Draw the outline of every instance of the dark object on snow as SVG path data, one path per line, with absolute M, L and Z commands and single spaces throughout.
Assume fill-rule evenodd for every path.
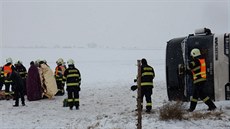
M 27 98 L 29 101 L 40 100 L 42 98 L 42 94 L 41 83 L 40 77 L 38 69 L 35 65 L 34 62 L 29 63 L 31 64 L 31 65 L 28 71 L 28 74 L 26 82 L 27 84 L 26 83 L 27 89 Z
M 137 89 L 137 85 L 133 85 L 132 87 L 131 85 L 131 90 L 134 91 Z

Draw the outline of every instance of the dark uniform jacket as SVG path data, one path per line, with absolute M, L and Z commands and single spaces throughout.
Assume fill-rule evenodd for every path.
M 81 76 L 80 72 L 77 68 L 76 69 L 74 65 L 70 65 L 65 71 L 64 73 L 64 77 L 63 78 L 65 82 L 66 80 L 67 89 L 68 91 L 68 87 L 76 87 L 80 88 L 81 82 Z
M 11 71 L 13 72 L 9 75 L 9 79 L 11 79 L 14 83 L 15 92 L 17 90 L 18 91 L 22 91 L 23 89 L 23 81 L 20 75 L 18 75 L 20 74 L 15 71 Z
M 155 76 L 155 74 L 154 70 L 151 66 L 147 65 L 142 65 L 141 68 L 141 86 L 148 86 L 153 87 L 153 80 Z
M 22 65 L 16 65 L 15 68 L 19 74 L 22 78 L 22 79 L 26 79 L 27 73 L 27 71 L 25 67 L 21 64 Z

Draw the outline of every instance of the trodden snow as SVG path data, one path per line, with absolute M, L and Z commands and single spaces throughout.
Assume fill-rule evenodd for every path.
M 68 96 L 56 96 L 51 100 L 46 99 L 37 101 L 30 101 L 26 100 L 26 106 L 13 107 L 14 101 L 12 100 L 0 100 L 0 128 L 3 129 L 135 129 L 137 122 L 137 116 L 135 111 L 136 107 L 136 99 L 137 93 L 130 90 L 130 86 L 134 84 L 133 80 L 137 74 L 137 59 L 146 58 L 149 64 L 154 67 L 156 76 L 154 80 L 154 86 L 152 98 L 153 106 L 153 113 L 149 114 L 143 114 L 142 119 L 142 129 L 208 129 L 212 128 L 219 129 L 230 129 L 230 101 L 221 101 L 215 102 L 219 110 L 223 111 L 221 118 L 216 118 L 214 117 L 201 119 L 175 120 L 164 121 L 159 119 L 159 110 L 164 104 L 168 102 L 165 77 L 165 49 L 135 49 L 89 48 L 2 48 L 0 57 L 1 59 L 1 65 L 5 65 L 5 59 L 11 57 L 14 61 L 21 60 L 28 70 L 30 61 L 39 59 L 43 59 L 47 60 L 49 66 L 54 70 L 56 60 L 61 57 L 66 61 L 67 59 L 71 58 L 75 61 L 75 65 L 80 71 L 82 75 L 82 82 L 80 94 L 80 110 L 71 110 L 67 107 L 63 107 L 63 99 Z M 207 107 L 203 102 L 199 102 L 196 109 L 197 112 L 206 112 Z M 190 103 L 185 102 L 187 109 Z

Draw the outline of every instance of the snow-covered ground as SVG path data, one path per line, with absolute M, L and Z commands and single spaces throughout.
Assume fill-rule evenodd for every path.
M 212 128 L 219 129 L 230 129 L 230 111 L 228 107 L 230 106 L 230 101 L 225 101 L 215 102 L 219 110 L 222 109 L 224 113 L 220 119 L 210 118 L 195 120 L 191 119 L 187 120 L 177 120 L 165 121 L 159 120 L 159 109 L 164 103 L 168 101 L 167 96 L 165 76 L 165 50 L 145 50 L 123 49 L 108 49 L 96 48 L 92 49 L 86 48 L 65 49 L 37 48 L 1 48 L 0 58 L 1 65 L 5 64 L 5 58 L 12 57 L 14 61 L 19 59 L 23 61 L 24 64 L 28 69 L 30 61 L 38 59 L 46 59 L 51 68 L 54 70 L 56 60 L 61 57 L 66 60 L 70 58 L 74 59 L 82 75 L 82 82 L 80 94 L 80 110 L 70 110 L 66 107 L 62 107 L 62 101 L 67 96 L 55 96 L 53 100 L 26 101 L 26 107 L 21 106 L 17 107 L 12 107 L 15 101 L 11 100 L 10 101 L 2 100 L 0 102 L 0 128 L 3 129 L 132 129 L 136 128 L 137 118 L 135 111 L 136 107 L 136 92 L 131 91 L 130 88 L 137 73 L 136 63 L 138 59 L 145 57 L 150 65 L 154 67 L 156 73 L 156 77 L 154 80 L 154 86 L 152 98 L 153 104 L 153 109 L 154 113 L 143 115 L 142 128 L 147 129 L 208 129 Z M 205 109 L 207 109 L 206 105 L 201 102 L 197 106 L 196 111 L 204 112 Z M 188 107 L 190 103 L 184 103 Z

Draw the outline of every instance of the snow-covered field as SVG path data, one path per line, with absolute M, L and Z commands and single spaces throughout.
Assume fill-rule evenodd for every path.
M 133 79 L 136 77 L 137 71 L 136 63 L 138 59 L 145 57 L 150 65 L 154 67 L 156 75 L 154 82 L 154 88 L 152 97 L 154 113 L 148 114 L 144 114 L 142 124 L 143 129 L 208 129 L 212 128 L 219 129 L 229 129 L 230 127 L 230 101 L 215 102 L 219 110 L 222 109 L 224 113 L 221 119 L 209 118 L 198 120 L 180 120 L 163 121 L 159 120 L 159 109 L 164 103 L 168 101 L 167 96 L 165 76 L 165 50 L 142 50 L 126 49 L 80 48 L 65 49 L 57 48 L 1 48 L 0 59 L 1 65 L 5 64 L 5 58 L 12 57 L 14 61 L 21 59 L 28 70 L 30 61 L 38 59 L 46 59 L 53 71 L 56 65 L 55 63 L 58 58 L 62 57 L 65 61 L 70 58 L 74 59 L 82 75 L 82 82 L 80 94 L 80 110 L 70 110 L 66 107 L 62 107 L 62 101 L 67 96 L 55 96 L 53 100 L 26 101 L 26 107 L 12 107 L 15 101 L 11 100 L 10 101 L 2 100 L 0 102 L 0 128 L 3 129 L 132 129 L 136 128 L 137 117 L 135 112 L 136 106 L 136 92 L 130 91 L 130 86 L 133 85 Z M 197 105 L 196 111 L 205 112 L 203 111 L 208 108 L 202 102 Z M 188 107 L 190 103 L 184 103 Z

